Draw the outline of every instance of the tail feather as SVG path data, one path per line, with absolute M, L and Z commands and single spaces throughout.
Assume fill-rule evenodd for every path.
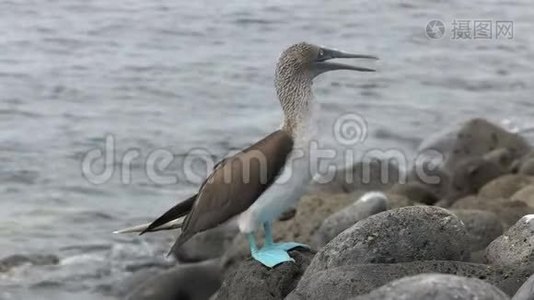
M 145 224 L 144 224 L 137 225 L 130 227 L 114 231 L 113 233 L 116 234 L 132 233 L 137 232 L 141 232 L 147 229 L 150 224 L 151 223 L 147 223 Z
M 148 231 L 152 232 L 164 230 L 168 230 L 181 228 L 183 223 L 183 219 L 179 218 L 154 228 L 150 229 L 148 229 L 151 223 L 147 223 L 133 226 L 115 231 L 112 233 L 119 234 L 129 233 L 144 232 Z
M 179 203 L 170 209 L 154 221 L 147 226 L 147 228 L 140 232 L 140 236 L 141 235 L 147 232 L 154 231 L 154 229 L 158 229 L 163 225 L 171 222 L 188 214 L 191 210 L 195 202 L 197 195 L 195 195 Z

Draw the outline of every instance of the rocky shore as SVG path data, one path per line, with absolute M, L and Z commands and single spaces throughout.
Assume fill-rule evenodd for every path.
M 371 176 L 371 183 L 356 182 L 348 184 L 338 180 L 325 185 L 311 187 L 309 194 L 303 197 L 296 209 L 274 224 L 275 240 L 293 240 L 310 245 L 311 249 L 295 249 L 289 253 L 296 261 L 268 269 L 250 258 L 246 242 L 233 224 L 200 234 L 174 253 L 181 264 L 143 279 L 125 281 L 125 297 L 132 300 L 143 299 L 165 300 L 170 299 L 354 299 L 362 300 L 383 299 L 495 299 L 534 300 L 534 151 L 520 135 L 511 133 L 483 119 L 474 119 L 465 123 L 457 133 L 455 141 L 444 154 L 446 159 L 440 167 L 416 166 L 409 174 L 407 181 L 378 184 L 379 172 Z M 440 179 L 438 183 L 429 183 L 417 176 L 417 167 L 426 168 Z M 351 168 L 356 174 L 362 167 L 358 164 Z

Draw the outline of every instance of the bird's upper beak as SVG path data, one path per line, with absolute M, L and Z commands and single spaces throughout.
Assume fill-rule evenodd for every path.
M 378 57 L 370 55 L 354 54 L 344 52 L 336 50 L 325 48 L 321 48 L 321 53 L 317 59 L 312 63 L 314 72 L 316 76 L 322 73 L 335 70 L 349 70 L 367 72 L 374 72 L 375 70 L 370 68 L 354 66 L 339 63 L 331 62 L 327 62 L 327 60 L 338 58 L 352 58 L 367 59 L 378 60 Z

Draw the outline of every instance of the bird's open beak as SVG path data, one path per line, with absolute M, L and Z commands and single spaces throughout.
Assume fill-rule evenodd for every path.
M 335 70 L 349 70 L 365 72 L 374 72 L 375 70 L 370 68 L 354 66 L 333 62 L 328 62 L 327 60 L 338 58 L 344 58 L 367 59 L 378 60 L 378 57 L 370 55 L 354 54 L 344 52 L 336 50 L 325 48 L 321 48 L 321 54 L 313 64 L 313 68 L 316 76 L 322 73 Z

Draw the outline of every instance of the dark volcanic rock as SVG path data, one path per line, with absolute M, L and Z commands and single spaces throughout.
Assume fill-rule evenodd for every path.
M 479 194 L 480 197 L 489 198 L 508 198 L 521 189 L 531 184 L 534 184 L 534 177 L 518 174 L 507 174 L 493 180 L 488 183 L 481 188 Z
M 485 249 L 482 249 L 471 253 L 470 257 L 469 262 L 474 263 L 486 264 L 485 254 Z
M 390 160 L 382 160 L 375 158 L 366 161 L 357 162 L 352 166 L 336 170 L 336 174 L 330 175 L 331 178 L 320 178 L 309 188 L 312 192 L 335 193 L 350 193 L 356 191 L 384 190 L 399 182 L 403 175 L 396 165 Z
M 380 192 L 370 192 L 365 194 L 352 204 L 326 218 L 321 225 L 314 238 L 314 247 L 321 247 L 327 243 L 341 232 L 350 227 L 359 221 L 377 213 L 387 210 L 388 200 L 384 194 Z
M 468 233 L 469 242 L 468 242 L 471 252 L 480 250 L 486 248 L 486 246 L 503 233 L 503 227 L 498 217 L 495 213 L 489 211 L 475 210 L 452 210 L 453 213 L 460 218 L 465 225 Z
M 214 299 L 282 299 L 286 296 L 293 290 L 304 271 L 313 257 L 313 253 L 308 250 L 290 250 L 290 256 L 295 259 L 295 262 L 286 262 L 271 269 L 252 259 L 241 262 L 236 268 L 226 274 L 222 285 Z
M 58 256 L 52 255 L 33 254 L 31 255 L 13 255 L 0 259 L 0 272 L 6 272 L 13 268 L 23 265 L 27 264 L 36 265 L 54 265 L 60 262 Z
M 419 260 L 463 260 L 468 257 L 467 234 L 464 224 L 451 212 L 441 208 L 426 206 L 415 206 L 386 211 L 372 216 L 357 223 L 337 236 L 319 251 L 306 271 L 306 275 L 322 270 L 349 264 L 405 262 Z
M 436 194 L 427 186 L 419 182 L 412 181 L 414 182 L 409 182 L 402 184 L 399 183 L 394 185 L 391 189 L 387 192 L 391 194 L 401 195 L 406 197 L 412 201 L 421 203 L 431 205 L 435 203 L 439 200 Z
M 412 201 L 405 196 L 403 195 L 394 194 L 387 192 L 385 194 L 387 197 L 387 201 L 388 203 L 387 208 L 390 209 L 394 209 L 408 206 L 421 205 L 420 203 Z
M 513 200 L 521 201 L 525 203 L 530 207 L 534 207 L 534 185 L 528 185 L 520 190 L 513 194 L 511 198 Z
M 450 274 L 481 279 L 496 286 L 511 297 L 534 271 L 534 265 L 528 265 L 517 268 L 505 268 L 473 263 L 453 261 L 415 261 L 411 262 L 390 264 L 367 264 L 342 266 L 313 273 L 306 272 L 296 287 L 287 298 L 288 300 L 321 299 L 345 299 L 367 293 L 394 280 L 423 273 L 437 273 Z
M 408 176 L 409 182 L 415 182 L 423 185 L 435 194 L 439 198 L 445 197 L 448 193 L 450 185 L 451 176 L 450 172 L 443 169 L 443 166 L 436 166 L 430 159 L 429 161 L 415 162 L 413 167 Z
M 512 299 L 513 300 L 534 300 L 534 275 L 532 275 L 519 289 L 516 293 Z
M 534 263 L 534 215 L 527 215 L 522 218 L 514 225 L 507 230 L 504 234 L 493 241 L 486 249 L 486 258 L 488 262 L 494 265 L 507 266 L 511 267 L 530 263 Z
M 213 260 L 201 263 L 180 265 L 174 268 L 168 270 L 146 281 L 140 286 L 129 294 L 125 299 L 132 300 L 148 300 L 193 299 L 203 300 L 208 298 L 217 291 L 221 282 L 221 275 L 218 261 Z
M 368 294 L 353 298 L 355 300 L 381 300 L 385 299 L 398 300 L 410 299 L 411 300 L 420 300 L 435 299 L 446 300 L 467 299 L 490 300 L 505 300 L 510 298 L 500 290 L 490 284 L 475 278 L 469 278 L 446 274 L 422 274 L 400 279 L 387 284 L 375 290 Z
M 483 119 L 477 118 L 465 123 L 458 133 L 453 149 L 451 154 L 447 156 L 446 169 L 451 170 L 460 162 L 467 158 L 478 157 L 485 155 L 497 149 L 507 149 L 513 158 L 518 158 L 526 154 L 530 151 L 530 147 L 527 141 L 519 135 L 511 133 L 504 129 Z
M 457 163 L 454 167 L 452 174 L 451 181 L 449 189 L 449 193 L 446 198 L 453 201 L 467 195 L 476 194 L 485 184 L 498 177 L 502 174 L 501 168 L 493 162 L 477 157 L 469 158 Z
M 107 282 L 104 284 L 98 287 L 98 291 L 104 294 L 110 294 L 115 297 L 119 299 L 125 299 L 132 291 L 136 289 L 141 285 L 143 285 L 146 281 L 156 277 L 165 270 L 155 267 L 150 267 L 148 268 L 140 269 L 132 273 L 128 276 L 120 280 L 111 283 Z
M 534 158 L 530 158 L 521 163 L 519 167 L 518 173 L 521 174 L 525 175 L 534 176 Z
M 230 223 L 222 225 L 210 230 L 196 234 L 188 241 L 180 247 L 174 250 L 173 253 L 177 260 L 183 262 L 195 262 L 207 260 L 222 256 L 227 248 L 231 245 L 234 238 L 238 234 L 239 230 L 235 222 L 230 222 Z
M 451 207 L 451 209 L 474 209 L 490 211 L 494 213 L 499 217 L 505 229 L 506 229 L 514 224 L 522 217 L 526 214 L 534 213 L 534 208 L 530 207 L 522 201 L 517 201 L 501 198 L 488 198 L 473 196 L 469 196 L 456 201 Z
M 483 156 L 484 159 L 492 162 L 499 166 L 503 174 L 506 173 L 510 173 L 512 170 L 512 166 L 517 159 L 516 158 L 512 153 L 511 151 L 505 148 L 502 148 L 491 151 Z

